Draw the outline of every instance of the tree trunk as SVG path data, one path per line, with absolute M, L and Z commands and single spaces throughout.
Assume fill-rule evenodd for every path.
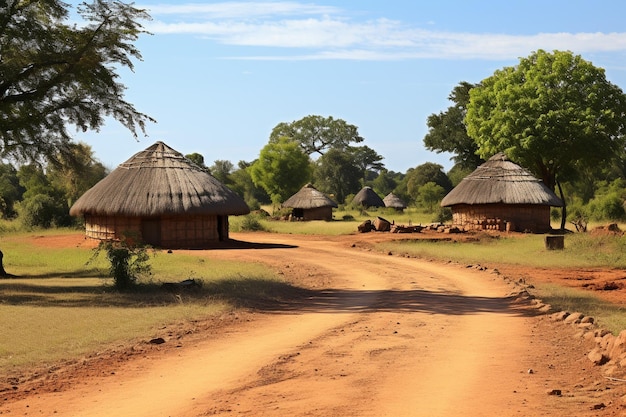
M 562 208 L 562 212 L 561 227 L 560 226 L 561 231 L 565 231 L 565 226 L 567 213 L 566 204 L 562 188 L 560 182 L 556 179 L 556 184 L 559 191 L 559 193 L 561 200 L 563 204 Z
M 8 275 L 4 269 L 3 264 L 3 254 L 1 250 L 0 252 L 0 277 L 7 277 Z

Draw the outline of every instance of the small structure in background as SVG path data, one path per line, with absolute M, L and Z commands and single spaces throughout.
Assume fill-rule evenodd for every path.
M 385 204 L 378 194 L 369 186 L 365 186 L 356 194 L 352 201 L 354 205 L 360 205 L 365 208 L 374 207 L 385 207 Z
M 542 181 L 534 177 L 530 172 L 509 160 L 505 153 L 498 153 L 461 181 L 441 202 L 441 207 L 451 207 L 453 215 L 452 224 L 466 230 L 500 230 L 542 233 L 550 231 L 550 206 L 562 207 L 563 203 Z
M 311 184 L 308 183 L 299 190 L 299 191 L 282 203 L 282 207 L 291 208 L 292 212 L 290 216 L 292 220 L 332 220 L 332 209 L 339 206 L 330 197 L 319 191 Z
M 130 234 L 146 244 L 164 248 L 204 248 L 229 239 L 228 215 L 244 215 L 251 211 L 242 198 L 181 154 L 162 142 L 157 142 L 143 151 L 139 152 L 123 163 L 79 198 L 70 209 L 70 215 L 84 217 L 87 237 L 103 240 L 119 240 Z
M 385 207 L 392 208 L 399 212 L 402 212 L 407 206 L 405 202 L 399 197 L 397 196 L 393 193 L 389 193 L 388 195 L 383 198 L 383 200 Z

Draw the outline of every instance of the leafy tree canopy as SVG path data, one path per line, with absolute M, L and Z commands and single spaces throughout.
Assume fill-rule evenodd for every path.
M 250 175 L 255 185 L 263 188 L 270 196 L 273 203 L 279 203 L 285 200 L 295 193 L 305 184 L 310 180 L 311 174 L 311 167 L 309 157 L 301 151 L 297 143 L 286 137 L 283 137 L 264 146 L 260 153 L 258 160 L 255 161 L 250 168 Z
M 0 156 L 28 160 L 37 160 L 66 151 L 71 140 L 67 127 L 71 125 L 82 131 L 96 130 L 103 125 L 106 117 L 112 117 L 137 136 L 137 128 L 144 132 L 145 123 L 153 120 L 135 109 L 133 105 L 123 99 L 125 87 L 118 80 L 117 68 L 126 67 L 133 69 L 132 58 L 141 59 L 141 54 L 132 44 L 144 30 L 138 21 L 150 18 L 146 12 L 117 0 L 95 0 L 90 3 L 82 3 L 77 9 L 85 23 L 72 25 L 68 24 L 68 4 L 58 0 L 26 1 L 8 0 L 0 8 L 0 140 Z
M 359 168 L 354 162 L 353 155 L 338 149 L 331 149 L 317 160 L 314 174 L 316 187 L 321 191 L 333 197 L 339 203 L 343 203 L 348 195 L 355 193 L 361 188 L 360 181 L 362 173 Z
M 428 132 L 424 138 L 424 144 L 427 149 L 440 153 L 447 152 L 454 154 L 452 158 L 456 165 L 473 170 L 485 161 L 477 155 L 478 147 L 476 143 L 467 133 L 464 119 L 467 112 L 467 108 L 470 98 L 470 90 L 478 85 L 466 82 L 462 82 L 454 88 L 448 98 L 454 105 L 450 107 L 444 112 L 430 115 L 427 120 Z
M 305 154 L 309 155 L 316 154 L 322 155 L 330 148 L 345 149 L 352 143 L 361 143 L 363 139 L 358 132 L 358 128 L 340 119 L 335 119 L 331 116 L 326 118 L 316 115 L 309 115 L 299 120 L 288 123 L 279 123 L 272 131 L 270 135 L 270 142 L 275 142 L 284 137 L 290 138 L 299 144 Z
M 480 156 L 486 159 L 495 153 L 503 151 L 516 162 L 534 171 L 548 187 L 554 189 L 558 177 L 563 180 L 570 178 L 575 170 L 599 165 L 608 162 L 623 149 L 626 118 L 626 97 L 620 88 L 607 81 L 604 71 L 570 52 L 555 51 L 551 53 L 540 50 L 526 58 L 522 58 L 517 66 L 503 68 L 481 82 L 480 86 L 470 90 L 470 100 L 465 121 L 468 133 L 478 144 Z

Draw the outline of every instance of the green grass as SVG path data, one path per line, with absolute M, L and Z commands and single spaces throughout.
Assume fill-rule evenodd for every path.
M 470 263 L 503 263 L 545 268 L 574 268 L 597 267 L 626 268 L 626 237 L 614 236 L 592 236 L 588 234 L 570 234 L 565 236 L 565 250 L 545 250 L 545 236 L 532 234 L 509 237 L 491 237 L 486 233 L 475 241 L 459 242 L 448 240 L 429 241 L 425 240 L 412 240 L 381 243 L 377 247 L 382 251 L 397 253 L 402 253 L 421 258 Z
M 0 238 L 0 248 L 4 253 L 4 269 L 20 278 L 0 279 L 0 326 L 2 333 L 0 340 L 0 374 L 6 374 L 19 368 L 76 357 L 130 340 L 144 340 L 152 338 L 167 325 L 211 317 L 242 307 L 280 300 L 284 297 L 298 296 L 300 290 L 281 281 L 273 271 L 261 264 L 210 260 L 198 250 L 198 254 L 157 252 L 151 257 L 152 274 L 141 279 L 134 291 L 121 293 L 114 290 L 112 280 L 106 277 L 107 265 L 103 254 L 93 262 L 86 264 L 94 254 L 92 249 L 82 247 L 58 249 L 29 244 L 28 236 L 67 233 L 58 231 L 6 234 Z M 199 289 L 175 295 L 161 289 L 161 283 L 181 281 L 192 277 L 203 285 Z
M 291 222 L 283 220 L 278 220 L 252 215 L 261 226 L 263 231 L 288 234 L 323 235 L 339 235 L 356 233 L 358 225 L 367 220 L 374 220 L 377 216 L 398 224 L 430 224 L 434 215 L 414 208 L 408 209 L 403 212 L 398 212 L 392 209 L 382 208 L 375 208 L 364 211 L 350 210 L 333 210 L 333 221 L 319 221 Z M 231 231 L 237 232 L 246 230 L 245 224 L 249 224 L 249 216 L 234 216 L 229 219 Z M 272 212 L 267 207 L 265 211 Z
M 622 330 L 626 329 L 626 307 L 623 307 L 603 301 L 588 292 L 579 289 L 567 288 L 551 284 L 542 284 L 533 289 L 533 293 L 545 303 L 551 305 L 554 310 L 559 310 L 571 312 L 580 312 L 595 319 L 596 323 L 601 327 L 610 331 L 615 335 L 619 334 Z

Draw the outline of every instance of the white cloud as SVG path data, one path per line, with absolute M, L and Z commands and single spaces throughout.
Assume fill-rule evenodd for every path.
M 578 53 L 626 51 L 626 33 L 541 33 L 530 35 L 519 35 L 484 33 L 444 32 L 409 26 L 402 22 L 382 18 L 374 20 L 358 21 L 347 17 L 347 12 L 334 7 L 285 1 L 273 2 L 231 2 L 203 4 L 139 6 L 147 8 L 156 20 L 145 25 L 148 30 L 156 34 L 188 34 L 204 37 L 220 44 L 248 47 L 277 48 L 276 54 L 259 56 L 252 54 L 244 59 L 287 60 L 399 60 L 428 58 L 445 59 L 474 59 L 497 60 L 523 56 L 538 49 L 553 50 L 571 50 Z

